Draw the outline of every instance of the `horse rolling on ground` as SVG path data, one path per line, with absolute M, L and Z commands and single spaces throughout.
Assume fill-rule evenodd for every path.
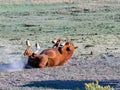
M 74 52 L 74 50 L 78 47 L 76 47 L 69 41 L 65 41 L 65 42 L 61 44 L 61 47 L 55 48 L 51 48 L 43 50 L 40 54 L 37 54 L 33 52 L 30 52 L 29 50 L 31 46 L 30 45 L 28 41 L 27 47 L 24 53 L 24 55 L 29 57 L 28 60 L 28 64 L 32 66 L 33 67 L 41 68 L 48 67 L 57 66 L 64 65 L 65 62 L 66 64 L 66 60 L 67 62 L 69 58 L 70 59 Z

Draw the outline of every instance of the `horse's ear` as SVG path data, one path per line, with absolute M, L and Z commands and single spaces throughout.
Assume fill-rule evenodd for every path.
M 74 47 L 75 49 L 79 47 L 77 46 Z
M 68 42 L 66 42 L 65 45 L 70 45 L 70 43 Z

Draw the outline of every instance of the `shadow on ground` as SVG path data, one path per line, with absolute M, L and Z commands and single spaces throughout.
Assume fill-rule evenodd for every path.
M 83 81 L 69 80 L 50 80 L 46 81 L 34 81 L 29 83 L 19 87 L 36 87 L 40 88 L 38 87 L 46 88 L 61 89 L 70 89 L 75 90 L 73 89 L 79 88 L 81 90 L 85 90 L 85 85 L 83 84 L 87 83 L 96 82 L 94 81 L 87 81 L 89 80 Z M 120 80 L 110 80 L 108 81 L 99 81 L 99 84 L 103 86 L 109 85 L 114 88 L 119 89 L 120 89 Z

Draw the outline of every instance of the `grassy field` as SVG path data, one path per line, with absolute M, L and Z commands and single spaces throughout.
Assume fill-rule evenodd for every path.
M 120 11 L 119 7 L 119 3 L 113 2 L 100 2 L 96 3 L 92 2 L 87 2 L 81 1 L 81 3 L 63 3 L 53 4 L 25 5 L 0 5 L 0 18 L 0 38 L 2 39 L 4 38 L 6 42 L 8 42 L 11 44 L 20 46 L 16 46 L 23 50 L 25 45 L 25 40 L 30 39 L 33 43 L 38 42 L 40 43 L 41 47 L 49 47 L 48 43 L 50 43 L 53 38 L 59 37 L 63 39 L 67 39 L 75 41 L 78 45 L 85 44 L 94 44 L 101 45 L 99 44 L 106 45 L 119 45 L 120 43 L 119 41 L 120 37 L 120 15 L 119 11 Z
M 83 1 L 85 0 L 77 2 L 78 1 L 72 2 L 53 3 L 47 4 L 48 3 L 40 4 L 15 4 L 9 5 L 11 4 L 1 4 L 0 7 L 0 52 L 1 56 L 0 57 L 0 61 L 1 65 L 5 63 L 12 62 L 14 62 L 10 60 L 16 60 L 16 58 L 18 58 L 17 60 L 21 60 L 21 56 L 23 60 L 28 58 L 23 56 L 23 53 L 26 46 L 25 43 L 26 40 L 29 39 L 33 47 L 33 51 L 35 49 L 34 45 L 36 42 L 40 43 L 41 49 L 47 48 L 52 46 L 51 41 L 55 38 L 59 37 L 63 40 L 66 39 L 70 40 L 76 45 L 79 47 L 76 51 L 73 60 L 74 58 L 79 59 L 86 58 L 90 57 L 85 55 L 89 54 L 92 50 L 93 54 L 93 57 L 96 57 L 102 54 L 109 54 L 107 55 L 116 54 L 113 56 L 117 56 L 117 58 L 120 58 L 120 57 L 116 55 L 120 53 L 120 2 L 118 1 Z M 118 67 L 116 68 L 118 71 L 118 75 L 120 75 L 119 69 L 120 59 L 116 59 Z M 86 49 L 85 46 L 88 45 L 92 45 L 95 47 Z M 111 64 L 113 62 L 107 61 Z M 115 64 L 116 66 L 116 61 Z M 120 79 L 119 77 L 118 80 Z

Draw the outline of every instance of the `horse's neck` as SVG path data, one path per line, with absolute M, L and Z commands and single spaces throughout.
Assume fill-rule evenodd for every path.
M 62 55 L 63 59 L 66 60 L 70 59 L 73 54 L 74 51 L 70 51 L 66 52 L 63 52 Z

